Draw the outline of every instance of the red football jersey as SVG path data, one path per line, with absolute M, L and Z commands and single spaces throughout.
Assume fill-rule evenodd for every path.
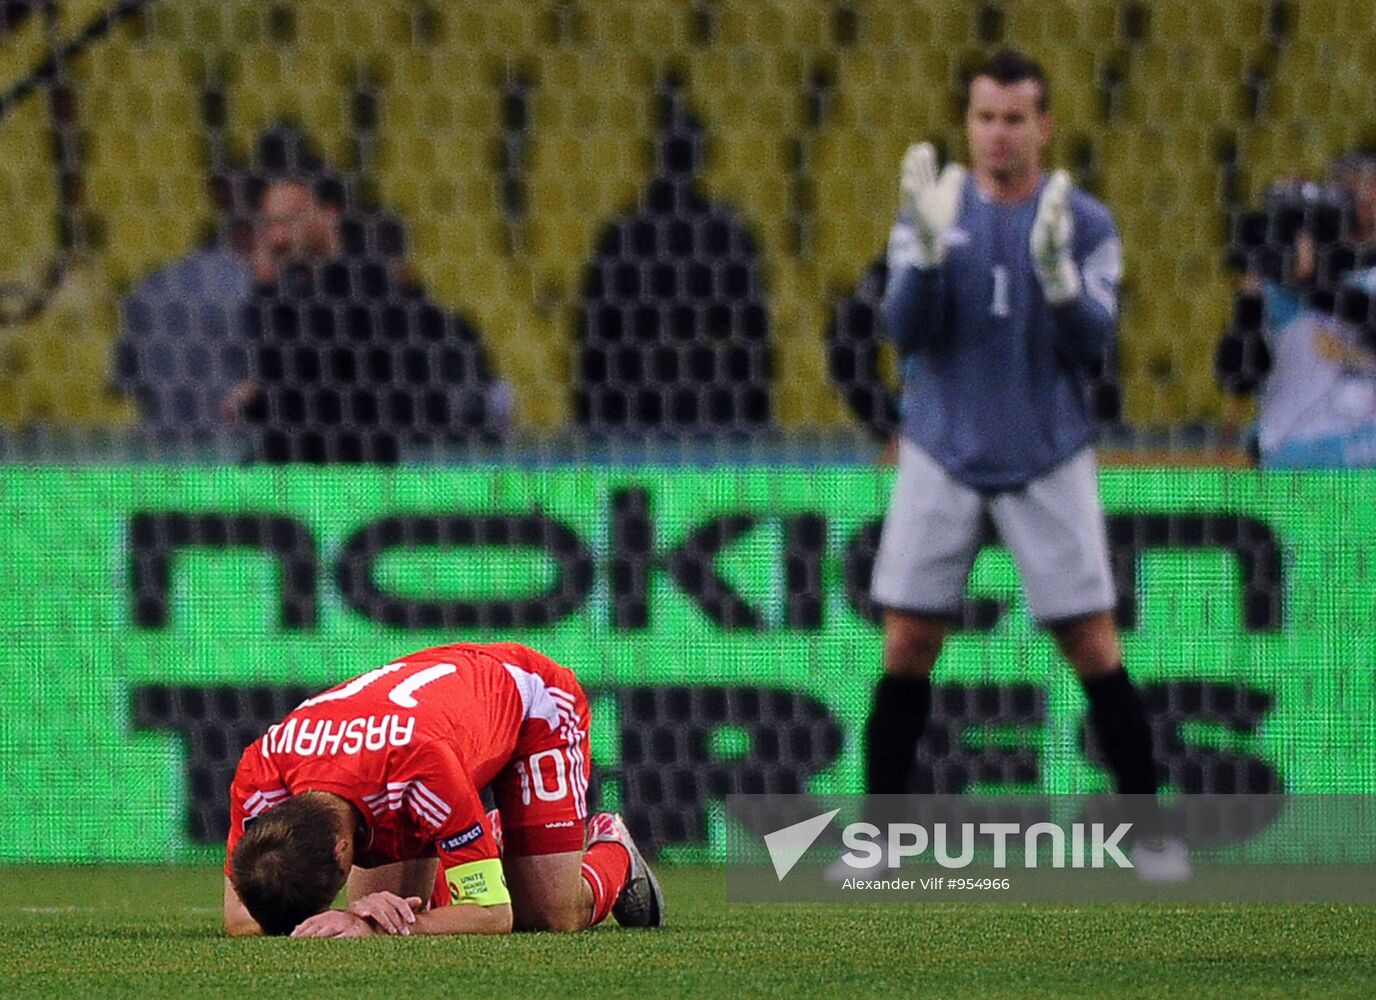
M 438 854 L 442 871 L 455 865 L 499 856 L 478 790 L 489 784 L 513 759 L 524 724 L 535 723 L 535 729 L 565 736 L 576 745 L 586 739 L 585 697 L 570 672 L 542 654 L 516 643 L 448 645 L 420 651 L 368 672 L 308 699 L 245 750 L 231 786 L 231 812 L 225 871 L 247 823 L 290 795 L 309 790 L 330 792 L 346 798 L 360 810 L 368 827 L 368 842 L 354 860 L 361 868 Z M 581 801 L 586 782 L 574 790 Z

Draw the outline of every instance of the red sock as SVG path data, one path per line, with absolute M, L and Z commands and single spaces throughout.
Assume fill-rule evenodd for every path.
M 581 870 L 582 879 L 590 886 L 593 898 L 593 910 L 589 926 L 594 926 L 606 918 L 625 885 L 630 872 L 630 860 L 628 851 L 620 844 L 608 841 L 594 843 L 584 855 Z

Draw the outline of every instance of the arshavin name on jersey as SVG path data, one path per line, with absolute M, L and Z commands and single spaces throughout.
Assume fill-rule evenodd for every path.
M 380 716 L 372 715 L 345 720 L 320 720 L 289 718 L 284 722 L 272 726 L 262 738 L 261 749 L 264 756 L 287 753 L 303 756 L 355 755 L 365 750 L 376 751 L 388 746 L 399 747 L 409 745 L 413 736 L 416 718 L 392 714 Z

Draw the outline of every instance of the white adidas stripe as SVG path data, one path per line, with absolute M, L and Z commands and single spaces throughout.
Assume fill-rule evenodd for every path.
M 437 828 L 443 824 L 443 817 L 437 815 L 430 807 L 426 805 L 416 795 L 408 795 L 405 801 L 418 820 L 431 827 Z
M 411 791 L 416 795 L 425 799 L 443 819 L 451 815 L 452 809 L 450 805 L 426 786 L 423 782 L 417 780 L 411 784 Z
M 260 791 L 249 797 L 244 804 L 245 811 L 251 816 L 256 816 L 289 796 L 289 792 L 285 789 L 275 789 L 271 790 Z
M 388 811 L 398 811 L 405 805 L 409 805 L 416 814 L 432 826 L 440 826 L 453 810 L 447 803 L 422 783 L 418 781 L 404 782 L 388 782 L 386 789 L 363 796 L 363 800 L 375 816 Z
M 585 863 L 581 865 L 582 872 L 585 876 L 596 882 L 597 887 L 596 896 L 599 901 L 605 896 L 606 891 L 605 886 L 602 880 L 595 870 Z
M 570 783 L 574 796 L 575 808 L 578 816 L 583 819 L 587 814 L 586 797 L 587 785 L 582 748 L 584 732 L 580 727 L 576 701 L 571 694 L 561 689 L 551 687 L 546 689 L 559 708 L 560 733 L 566 743 L 566 754 L 571 768 Z

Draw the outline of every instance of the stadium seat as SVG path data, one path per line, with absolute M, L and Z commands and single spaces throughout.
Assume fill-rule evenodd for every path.
M 669 0 L 600 0 L 596 3 L 581 6 L 578 11 L 579 44 L 589 51 L 614 49 L 624 57 L 661 61 L 671 54 L 681 52 L 689 43 L 691 7 Z
M 975 21 L 978 10 L 977 6 L 962 4 L 916 4 L 902 0 L 873 0 L 857 10 L 861 47 L 878 46 L 889 48 L 895 43 L 918 52 L 961 52 L 976 45 Z
M 52 429 L 93 431 L 121 426 L 133 418 L 131 405 L 110 392 L 110 363 L 116 330 L 114 304 L 117 295 L 101 267 L 86 259 L 76 259 L 44 310 L 29 321 L 0 325 L 0 429 L 17 432 L 41 425 Z
M 51 156 L 51 125 L 46 98 L 40 94 L 18 105 L 0 124 L 0 231 L 7 235 L 0 243 L 0 282 L 31 288 L 41 281 L 45 269 L 58 249 L 56 222 L 59 205 L 56 173 Z
M 1099 124 L 1101 102 L 1098 88 L 1105 57 L 1103 53 L 1085 45 L 1081 39 L 1074 39 L 1069 44 L 1049 45 L 1033 53 L 1044 65 L 1049 77 L 1053 81 L 1051 109 L 1056 125 L 1055 139 L 1062 140 L 1073 134 L 1080 134 L 1095 128 Z
M 652 80 L 641 77 L 633 66 L 594 50 L 582 52 L 563 51 L 547 53 L 538 63 L 539 84 L 533 92 L 529 175 L 531 268 L 537 284 L 563 304 L 576 305 L 584 273 L 599 232 L 618 215 L 634 207 L 651 174 L 651 144 L 653 137 Z
M 236 150 L 249 151 L 262 130 L 283 122 L 295 122 L 311 135 L 329 162 L 337 168 L 352 167 L 350 104 L 355 81 L 352 57 L 330 47 L 306 47 L 266 43 L 241 45 L 225 55 L 230 75 L 228 91 L 230 130 Z
M 963 157 L 963 141 L 949 118 L 953 64 L 946 58 L 925 58 L 918 52 L 898 58 L 882 51 L 845 52 L 837 63 L 837 95 L 834 112 L 818 136 L 812 171 L 817 203 L 816 266 L 823 282 L 840 286 L 854 281 L 884 248 L 897 206 L 898 169 L 908 144 L 924 139 L 944 143 L 949 153 Z
M 785 428 L 829 426 L 840 420 L 840 412 L 829 405 L 832 396 L 821 346 L 822 320 L 816 278 L 817 247 L 814 234 L 822 230 L 825 210 L 812 158 L 821 143 L 821 134 L 807 128 L 802 95 L 817 50 L 802 46 L 802 37 L 819 16 L 816 5 L 802 3 L 792 10 L 786 5 L 761 6 L 755 15 L 771 29 L 754 37 L 753 43 L 735 49 L 729 44 L 694 53 L 687 61 L 690 105 L 698 111 L 707 127 L 709 157 L 704 173 L 706 194 L 735 208 L 759 244 L 768 290 L 774 363 L 774 417 Z M 810 212 L 800 210 L 793 186 L 800 180 L 811 180 L 816 200 Z M 744 25 L 726 31 L 730 39 Z M 802 157 L 802 174 L 795 155 Z
M 85 207 L 102 222 L 104 234 L 101 258 L 117 288 L 129 285 L 145 273 L 184 254 L 197 243 L 210 219 L 203 142 L 196 95 L 173 49 L 165 45 L 127 46 L 95 46 L 71 64 L 79 86 L 78 111 L 86 147 L 83 166 Z
M 897 210 L 898 190 L 898 165 L 904 151 L 900 142 L 867 141 L 858 136 L 833 133 L 826 136 L 817 150 L 815 180 L 819 210 L 817 232 L 814 250 L 817 269 L 827 280 L 840 280 L 844 276 L 855 277 L 886 246 L 888 233 Z
M 520 4 L 505 5 L 494 4 L 487 0 L 449 0 L 436 8 L 443 20 L 442 44 L 448 47 L 480 52 L 490 57 L 507 55 L 514 58 L 526 58 L 545 45 L 549 39 L 549 22 L 542 12 Z
M 738 75 L 727 88 L 717 84 L 731 68 L 730 56 L 720 53 L 703 53 L 691 59 L 688 92 L 690 106 L 696 109 L 706 128 L 708 156 L 704 171 L 707 190 L 712 197 L 732 203 L 742 212 L 769 255 L 787 253 L 792 204 L 790 185 L 795 169 L 789 152 L 792 144 L 804 138 L 799 98 L 800 75 L 786 81 L 779 78 L 780 59 L 760 58 L 755 75 Z M 755 95 L 768 92 L 769 100 L 759 101 Z
M 513 384 L 519 424 L 550 429 L 566 417 L 566 404 L 548 389 L 549 380 L 567 369 L 546 318 L 539 315 L 534 283 L 505 250 L 514 233 L 502 209 L 495 162 L 502 139 L 498 79 L 490 70 L 486 53 L 441 45 L 418 47 L 392 57 L 380 107 L 380 136 L 376 164 L 379 197 L 384 207 L 401 215 L 410 240 L 410 258 L 418 276 L 438 301 L 471 317 L 480 329 L 498 374 Z
M 1167 426 L 1214 416 L 1221 405 L 1212 375 L 1212 350 L 1230 307 L 1231 289 L 1222 271 L 1224 215 L 1218 189 L 1220 172 L 1208 133 L 1185 118 L 1173 118 L 1144 127 L 1116 126 L 1105 131 L 1100 148 L 1104 200 L 1116 211 L 1124 242 L 1126 279 L 1132 292 L 1124 307 L 1121 355 L 1126 417 L 1137 426 Z
M 1290 31 L 1279 48 L 1272 75 L 1265 84 L 1261 118 L 1248 124 L 1239 137 L 1239 160 L 1250 183 L 1248 194 L 1255 200 L 1272 182 L 1285 177 L 1320 177 L 1328 161 L 1339 153 L 1372 142 L 1369 79 L 1376 66 L 1369 42 L 1370 21 L 1358 7 L 1329 0 L 1317 0 L 1291 7 Z
M 1052 79 L 1059 83 L 1059 74 L 1052 68 L 1056 64 L 1053 54 L 1059 51 L 1075 51 L 1088 55 L 1103 49 L 1104 43 L 1117 37 L 1120 5 L 1110 0 L 1052 0 L 1048 2 L 1003 4 L 1005 18 L 1004 37 L 1008 42 L 1028 51 L 1041 61 Z
M 417 42 L 414 30 L 413 12 L 406 4 L 363 0 L 295 0 L 291 6 L 294 30 L 294 44 L 306 49 L 332 50 L 342 55 L 367 55 L 404 49 Z M 367 39 L 366 47 L 356 43 L 361 39 Z
M 7 90 L 28 76 L 45 58 L 49 48 L 42 18 L 31 16 L 9 28 L 4 37 L 4 44 L 0 46 L 0 92 Z
M 1311 121 L 1268 119 L 1249 126 L 1238 138 L 1239 159 L 1247 186 L 1247 203 L 1252 204 L 1259 200 L 1270 185 L 1280 180 L 1301 177 L 1316 177 L 1321 175 L 1330 156 L 1346 145 L 1335 137 L 1333 146 L 1316 141 Z
M 721 4 L 716 16 L 717 30 L 714 36 L 715 48 L 749 52 L 758 51 L 806 56 L 832 40 L 835 5 L 828 0 L 758 0 L 758 2 Z
M 72 37 L 101 19 L 109 15 L 112 5 L 106 0 L 64 0 L 61 4 L 56 5 L 55 13 L 58 20 L 59 29 L 63 37 Z M 153 5 L 161 16 L 164 8 L 171 6 L 189 7 L 199 3 L 205 6 L 209 0 L 191 0 L 174 5 Z
M 415 269 L 440 299 L 471 314 L 488 333 L 497 365 L 536 407 L 521 419 L 542 428 L 564 419 L 547 386 L 566 375 L 572 315 L 599 230 L 633 205 L 650 177 L 655 88 L 670 71 L 681 77 L 688 105 L 704 122 L 710 154 L 702 179 L 707 196 L 734 205 L 760 242 L 776 321 L 779 367 L 791 386 L 825 387 L 815 320 L 882 250 L 894 210 L 897 164 L 909 142 L 926 137 L 965 159 L 958 109 L 960 73 L 997 42 L 1020 46 L 1044 63 L 1052 79 L 1057 133 L 1050 160 L 1071 165 L 1087 147 L 1097 189 L 1119 216 L 1137 294 L 1125 319 L 1125 338 L 1158 345 L 1185 307 L 1141 304 L 1150 284 L 1213 295 L 1223 243 L 1219 148 L 1235 138 L 1246 198 L 1279 175 L 1316 172 L 1332 154 L 1363 139 L 1369 101 L 1365 84 L 1376 68 L 1361 10 L 1335 0 L 1296 3 L 1275 50 L 1269 0 L 1158 1 L 1145 5 L 1139 33 L 1117 0 L 922 5 L 888 0 L 839 7 L 831 0 L 735 2 L 694 6 L 671 0 L 611 0 L 534 8 L 464 0 L 429 6 L 364 0 L 301 0 L 280 8 L 252 0 L 187 0 L 141 13 L 71 64 L 80 87 L 87 206 L 107 234 L 96 263 L 120 286 L 193 245 L 209 219 L 199 90 L 206 76 L 226 70 L 231 147 L 244 153 L 261 127 L 288 117 L 302 122 L 335 164 L 373 175 L 381 202 L 407 222 Z M 9 157 L 0 184 L 27 194 L 3 210 L 29 238 L 0 248 L 0 263 L 18 275 L 42 265 L 51 231 L 52 177 Z M 503 83 L 521 72 L 532 80 L 526 130 L 504 133 Z M 43 45 L 35 20 L 0 51 L 0 78 L 12 77 Z M 351 97 L 359 86 L 374 87 L 379 99 L 376 131 L 357 139 Z M 1263 118 L 1246 121 L 1247 73 L 1275 65 Z M 1117 59 L 1127 68 L 1113 122 L 1102 121 L 1104 72 Z M 72 0 L 58 12 L 65 30 L 73 30 L 103 11 L 101 0 Z M 1207 400 L 1208 366 L 1181 365 L 1199 385 L 1170 398 Z M 824 83 L 821 121 L 812 121 L 808 99 L 813 73 Z M 15 145 L 26 110 L 0 124 L 0 144 Z M 797 425 L 823 411 L 782 404 L 782 422 Z M 1195 418 L 1198 413 L 1132 413 L 1153 422 Z M 503 201 L 505 183 L 523 185 L 524 207 Z M 517 156 L 504 177 L 497 164 L 506 141 Z

